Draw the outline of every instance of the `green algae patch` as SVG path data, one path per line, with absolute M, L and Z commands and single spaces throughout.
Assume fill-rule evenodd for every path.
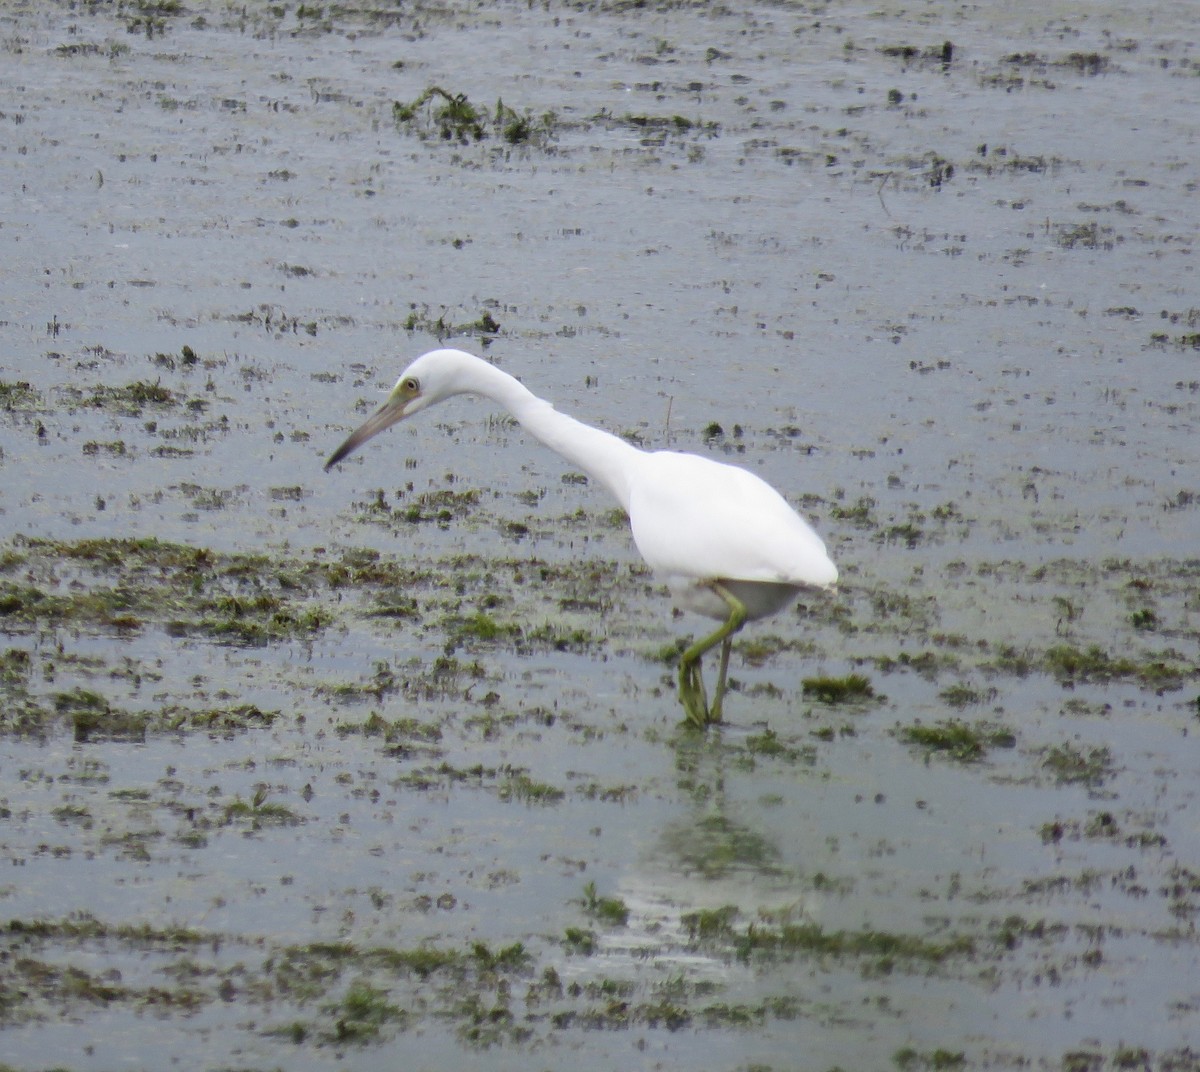
M 115 708 L 100 694 L 89 689 L 77 688 L 69 692 L 59 693 L 54 697 L 55 714 L 71 723 L 75 740 L 81 742 L 98 739 L 119 740 L 142 740 L 145 736 L 147 719 L 139 714 Z
M 144 741 L 150 733 L 171 734 L 192 731 L 229 735 L 272 726 L 280 716 L 279 710 L 266 710 L 248 703 L 217 707 L 191 708 L 175 703 L 148 709 L 126 707 L 96 691 L 79 687 L 50 696 L 47 703 L 31 697 L 26 686 L 5 682 L 0 688 L 5 703 L 0 719 L 0 734 L 45 737 L 64 726 L 76 742 L 119 741 Z
M 975 762 L 985 757 L 990 748 L 1013 748 L 1016 742 L 1015 736 L 1010 731 L 994 724 L 984 722 L 971 724 L 959 719 L 949 719 L 931 725 L 915 724 L 899 728 L 897 732 L 898 738 L 905 743 L 921 749 L 928 755 L 936 753 L 960 762 Z
M 365 1044 L 376 1040 L 386 1026 L 392 1025 L 402 1030 L 408 1020 L 408 1012 L 388 1000 L 389 991 L 361 981 L 353 982 L 340 1000 L 326 1007 L 325 1012 L 333 1022 L 333 1028 L 322 1036 L 324 1041 L 341 1044 L 348 1043 Z
M 1059 785 L 1079 784 L 1097 788 L 1116 773 L 1115 762 L 1111 751 L 1107 746 L 1079 747 L 1068 743 L 1050 747 L 1045 751 L 1041 767 L 1052 776 Z
M 868 702 L 876 698 L 876 693 L 868 678 L 858 674 L 851 674 L 840 677 L 821 676 L 804 678 L 802 682 L 803 696 L 831 705 Z
M 491 110 L 473 104 L 465 93 L 453 93 L 437 85 L 431 85 L 410 102 L 394 101 L 392 107 L 392 118 L 398 129 L 424 139 L 462 144 L 496 138 L 510 145 L 545 145 L 553 135 L 557 122 L 553 111 L 536 116 L 527 111 L 519 112 L 499 99 Z
M 698 949 L 726 948 L 742 960 L 812 957 L 822 959 L 870 960 L 874 970 L 889 971 L 894 967 L 935 967 L 957 958 L 971 957 L 978 946 L 971 935 L 954 935 L 939 939 L 867 928 L 860 930 L 829 930 L 814 922 L 798 922 L 759 917 L 742 923 L 742 912 L 735 904 L 685 913 L 681 918 L 691 943 Z
M 43 404 L 41 393 L 34 388 L 28 381 L 0 381 L 0 409 L 7 411 L 30 411 L 42 408 Z
M 938 965 L 951 958 L 970 956 L 976 947 L 971 937 L 957 937 L 936 941 L 917 936 L 870 929 L 858 931 L 828 931 L 816 924 L 789 923 L 774 927 L 752 923 L 734 939 L 740 955 L 745 959 L 758 955 L 778 956 L 789 955 L 837 958 L 873 958 L 885 969 L 895 964 Z
M 779 760 L 788 763 L 798 763 L 810 765 L 815 761 L 815 752 L 811 746 L 797 746 L 787 743 L 773 728 L 767 727 L 762 733 L 747 735 L 744 745 L 749 767 L 753 767 L 755 758 Z
M 0 577 L 0 621 L 36 629 L 64 625 L 132 633 L 154 625 L 173 636 L 197 635 L 244 644 L 258 644 L 311 635 L 324 629 L 332 619 L 331 613 L 313 599 L 325 586 L 320 565 L 258 554 L 223 554 L 204 548 L 157 540 L 124 538 L 69 541 L 17 538 L 7 556 L 5 573 L 12 574 L 20 567 L 23 581 Z M 63 566 L 73 566 L 80 571 L 73 584 L 63 584 Z
M 773 875 L 779 873 L 780 853 L 778 846 L 760 833 L 723 814 L 711 814 L 694 823 L 674 825 L 664 832 L 663 841 L 687 872 L 708 879 L 715 879 L 739 872 L 752 874 Z
M 117 386 L 104 384 L 96 385 L 88 391 L 72 388 L 68 389 L 67 396 L 78 406 L 105 410 L 129 417 L 140 417 L 148 406 L 163 411 L 183 404 L 184 400 L 169 388 L 157 381 L 153 382 L 141 380 Z
M 264 826 L 282 825 L 287 826 L 297 825 L 304 820 L 292 809 L 280 803 L 267 800 L 267 787 L 259 786 L 249 800 L 244 800 L 240 796 L 224 806 L 221 822 L 226 825 L 244 823 L 256 831 Z
M 602 896 L 598 893 L 595 882 L 589 882 L 584 886 L 582 903 L 586 913 L 602 925 L 613 927 L 624 927 L 628 922 L 631 910 L 622 898 Z
M 1043 655 L 1043 664 L 1046 671 L 1065 683 L 1084 682 L 1104 682 L 1122 679 L 1132 679 L 1145 687 L 1159 689 L 1175 689 L 1181 687 L 1185 680 L 1195 674 L 1195 667 L 1187 663 L 1182 654 L 1172 651 L 1157 653 L 1148 652 L 1141 655 L 1113 654 L 1094 644 L 1083 648 L 1071 645 L 1060 644 L 1048 648 Z M 1146 629 L 1145 616 L 1148 612 L 1143 610 L 1134 628 Z M 1153 620 L 1156 626 L 1158 621 L 1156 615 Z
M 523 772 L 514 772 L 498 786 L 498 795 L 503 802 L 516 801 L 528 804 L 547 805 L 558 804 L 566 798 L 566 792 L 558 787 L 535 779 Z

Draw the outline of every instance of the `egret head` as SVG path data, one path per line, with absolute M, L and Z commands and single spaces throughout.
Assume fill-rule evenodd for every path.
M 463 358 L 472 363 L 478 360 L 469 355 L 456 350 L 437 350 L 422 355 L 406 368 L 382 405 L 355 430 L 330 457 L 324 466 L 327 471 L 371 438 L 395 424 L 447 397 L 470 389 L 463 379 Z

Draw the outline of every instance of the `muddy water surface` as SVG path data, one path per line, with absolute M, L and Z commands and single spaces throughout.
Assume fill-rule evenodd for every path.
M 1200 841 L 1196 804 L 1200 334 L 1195 263 L 1198 49 L 1190 5 L 741 5 L 239 6 L 1 4 L 0 630 L 1 1063 L 14 1068 L 807 1068 L 1197 1068 Z M 643 444 L 705 451 L 760 471 L 814 520 L 843 571 L 841 590 L 744 632 L 724 727 L 703 737 L 682 730 L 672 677 L 680 642 L 704 623 L 675 617 L 606 499 L 500 415 L 461 399 L 391 432 L 328 476 L 321 463 L 412 356 L 445 340 L 487 355 L 564 409 Z

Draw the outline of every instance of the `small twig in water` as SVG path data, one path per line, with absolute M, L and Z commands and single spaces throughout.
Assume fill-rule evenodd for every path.
M 891 214 L 887 207 L 883 197 L 883 190 L 886 184 L 894 176 L 894 171 L 889 171 L 884 176 L 877 190 L 877 195 L 885 213 L 890 218 Z

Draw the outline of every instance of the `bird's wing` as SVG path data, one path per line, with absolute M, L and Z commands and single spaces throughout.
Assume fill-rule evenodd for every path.
M 673 452 L 647 453 L 631 485 L 630 520 L 633 537 L 641 554 L 655 571 L 668 575 L 703 580 L 720 578 L 824 586 L 834 583 L 838 574 L 820 538 L 771 486 L 749 471 L 696 455 Z

